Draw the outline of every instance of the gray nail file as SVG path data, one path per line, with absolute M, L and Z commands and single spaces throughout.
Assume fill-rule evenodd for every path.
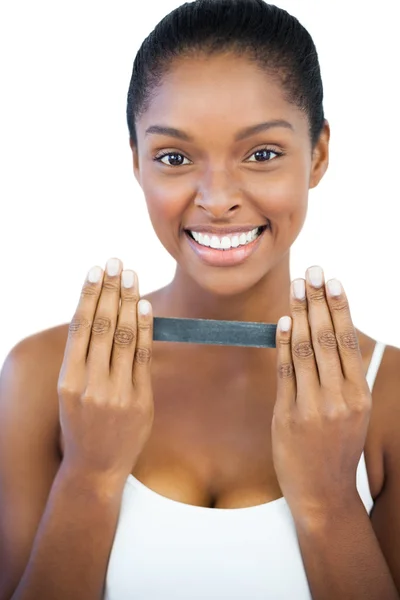
M 232 346 L 240 346 L 262 348 L 276 348 L 276 333 L 277 325 L 257 322 L 228 321 L 199 319 L 175 318 L 153 317 L 153 340 L 157 341 L 178 342 Z

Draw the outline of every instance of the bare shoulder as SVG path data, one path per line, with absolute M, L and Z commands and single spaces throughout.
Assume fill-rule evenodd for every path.
M 54 390 L 57 397 L 57 385 L 59 373 L 62 363 L 66 344 L 68 336 L 69 323 L 65 323 L 51 328 L 46 329 L 28 336 L 17 343 L 12 349 L 7 357 L 6 361 L 10 361 L 17 360 L 24 365 L 24 369 L 31 385 L 39 384 L 41 388 L 49 391 Z
M 67 339 L 69 324 L 67 323 L 32 334 L 18 342 L 9 352 L 2 367 L 1 374 L 2 384 L 6 391 L 14 397 L 13 406 L 16 411 L 24 410 L 27 414 L 39 411 L 40 417 L 38 425 L 46 429 L 48 433 L 52 432 L 52 438 L 58 441 L 59 423 L 57 385 Z
M 54 352 L 60 351 L 64 352 L 66 342 L 67 342 L 69 323 L 64 323 L 38 332 L 30 335 L 22 339 L 11 349 L 10 355 L 23 357 L 26 359 L 30 354 L 34 360 L 36 352 L 40 352 L 41 358 L 45 354 L 47 359 L 55 358 Z
M 9 598 L 16 586 L 27 563 L 37 529 L 53 482 L 60 465 L 59 436 L 60 431 L 57 386 L 59 374 L 63 358 L 63 343 L 68 325 L 46 330 L 22 339 L 10 350 L 1 368 L 0 383 L 0 488 L 1 492 L 0 513 L 0 563 L 3 567 L 0 571 L 0 597 Z

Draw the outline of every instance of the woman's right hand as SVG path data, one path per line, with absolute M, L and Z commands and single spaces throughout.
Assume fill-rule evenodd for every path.
M 69 333 L 57 387 L 59 402 L 60 421 L 64 444 L 63 466 L 78 472 L 122 483 L 132 470 L 151 432 L 154 415 L 154 409 L 151 379 L 151 363 L 153 336 L 153 324 L 152 307 L 147 300 L 140 300 L 137 276 L 132 270 L 124 272 L 133 275 L 132 287 L 123 287 L 122 264 L 118 259 L 109 259 L 107 266 L 114 266 L 114 272 L 95 267 L 89 272 L 100 277 L 97 282 L 85 281 L 78 306 L 69 327 Z M 149 308 L 149 314 L 140 314 L 141 305 Z

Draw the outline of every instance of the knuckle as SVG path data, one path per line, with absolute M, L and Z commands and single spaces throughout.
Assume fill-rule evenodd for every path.
M 103 398 L 101 394 L 98 389 L 94 389 L 93 387 L 87 387 L 80 396 L 81 403 L 84 404 L 101 404 L 103 400 Z
M 317 340 L 321 347 L 328 349 L 337 349 L 337 341 L 334 330 L 324 330 L 317 333 Z
M 278 372 L 279 378 L 284 379 L 290 379 L 294 377 L 294 367 L 292 363 L 291 362 L 287 362 L 285 363 L 281 363 L 278 368 Z
M 331 421 L 335 421 L 341 419 L 345 419 L 348 415 L 349 411 L 347 405 L 343 403 L 338 402 L 333 404 L 331 403 L 326 403 L 322 405 L 321 410 L 323 415 L 325 419 Z
M 280 338 L 279 341 L 279 345 L 280 347 L 291 346 L 291 342 L 290 338 Z
M 138 323 L 138 329 L 146 333 L 149 333 L 152 329 L 152 320 L 142 318 Z
M 88 285 L 84 285 L 81 291 L 81 299 L 85 299 L 86 297 L 91 298 L 96 297 L 100 294 L 97 287 L 93 287 L 93 284 L 86 284 Z
M 100 316 L 95 318 L 92 327 L 92 333 L 96 334 L 97 335 L 103 335 L 108 333 L 111 328 L 112 324 L 111 320 L 107 317 L 100 317 Z
M 129 288 L 125 289 L 125 287 L 122 296 L 124 302 L 129 302 L 136 303 L 139 301 L 140 297 L 138 291 L 134 288 Z
M 369 414 L 371 410 L 371 403 L 369 402 L 365 399 L 361 400 L 359 400 L 353 403 L 352 406 L 352 412 L 355 414 L 360 415 Z
M 284 407 L 279 406 L 275 406 L 273 414 L 275 422 L 277 426 L 290 429 L 295 425 L 295 420 L 296 418 L 292 411 L 288 410 Z
M 304 301 L 297 301 L 293 303 L 291 309 L 293 314 L 303 314 L 306 310 L 306 305 Z
M 78 335 L 85 332 L 88 328 L 89 330 L 91 326 L 91 321 L 83 316 L 78 315 L 74 315 L 69 325 L 68 330 L 71 335 Z
M 307 340 L 303 341 L 293 343 L 293 353 L 297 358 L 301 359 L 305 359 L 313 357 L 314 353 L 311 341 Z
M 358 339 L 354 329 L 350 329 L 350 330 L 343 332 L 338 333 L 338 342 L 341 348 L 345 350 L 356 350 L 358 347 Z
M 314 425 L 318 422 L 320 421 L 320 416 L 314 409 L 310 408 L 304 408 L 299 415 L 297 421 L 295 422 L 299 425 L 306 425 L 310 424 Z
M 103 283 L 102 289 L 111 292 L 119 292 L 120 287 L 119 280 L 113 279 L 105 279 Z
M 139 364 L 148 364 L 150 361 L 152 356 L 152 352 L 150 348 L 148 348 L 140 347 L 136 349 L 135 356 L 135 361 Z
M 369 412 L 372 407 L 372 395 L 366 380 L 359 385 L 354 386 L 354 390 L 348 393 L 352 400 L 351 403 L 352 410 L 357 413 Z
M 317 289 L 311 288 L 308 295 L 308 300 L 314 303 L 318 303 L 325 302 L 325 295 L 324 290 L 323 288 L 319 288 Z
M 61 395 L 66 398 L 75 398 L 80 396 L 82 391 L 77 389 L 76 385 L 72 385 L 71 383 L 64 381 L 60 381 L 57 385 L 57 391 L 58 395 Z
M 126 347 L 124 346 L 129 346 L 134 342 L 135 338 L 135 333 L 134 329 L 128 326 L 118 326 L 115 331 L 114 336 L 114 343 L 119 346 Z
M 349 310 L 349 306 L 347 301 L 340 297 L 338 298 L 332 302 L 331 306 L 331 310 L 339 313 L 343 312 L 347 313 Z

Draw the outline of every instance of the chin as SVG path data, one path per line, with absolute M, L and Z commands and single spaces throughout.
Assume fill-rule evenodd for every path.
M 199 268 L 195 273 L 186 272 L 189 277 L 193 280 L 197 287 L 201 288 L 206 294 L 220 298 L 226 299 L 239 297 L 251 293 L 260 283 L 267 273 L 265 272 L 257 274 L 250 269 L 246 270 L 246 266 L 244 264 L 241 269 L 225 267 L 226 268 L 207 268 L 207 272 Z

